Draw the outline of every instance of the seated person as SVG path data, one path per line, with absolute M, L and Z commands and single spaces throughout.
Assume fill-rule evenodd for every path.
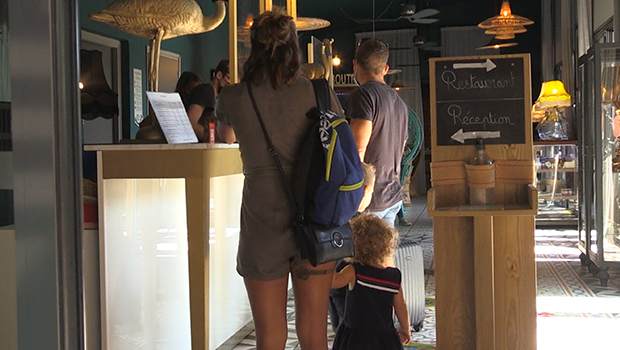
M 185 109 L 187 111 L 189 107 L 189 101 L 190 93 L 194 88 L 202 83 L 201 78 L 195 73 L 188 71 L 184 71 L 181 75 L 178 80 L 175 88 L 175 92 L 179 93 Z
M 174 92 L 179 93 L 183 104 L 187 113 L 189 106 L 189 100 L 190 92 L 197 86 L 202 83 L 201 79 L 196 73 L 189 71 L 184 71 L 181 75 L 177 81 Z M 140 128 L 143 128 L 152 125 L 153 121 L 153 115 L 149 114 L 140 124 Z
M 345 305 L 346 287 L 344 287 L 337 289 L 331 289 L 330 293 L 328 309 L 331 323 L 333 331 L 335 332 L 343 319 Z M 358 208 L 358 214 L 363 212 L 367 208 L 371 201 L 375 183 L 375 173 L 376 169 L 373 165 L 362 163 L 362 165 L 364 172 L 364 194 L 361 202 Z M 349 265 L 350 262 L 343 258 L 342 260 L 338 261 L 335 268 L 336 272 L 340 272 L 345 266 Z

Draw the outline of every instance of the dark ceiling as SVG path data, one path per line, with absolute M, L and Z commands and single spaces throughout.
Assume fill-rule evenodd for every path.
M 427 8 L 434 8 L 442 12 L 436 17 L 441 21 L 432 26 L 453 26 L 474 25 L 489 17 L 499 14 L 501 0 L 419 0 L 374 0 L 375 14 L 377 16 L 385 11 L 385 14 L 380 18 L 394 18 L 398 17 L 401 4 L 405 2 L 415 4 L 418 11 Z M 371 25 L 360 26 L 345 16 L 344 12 L 354 18 L 373 18 L 373 0 L 298 0 L 298 15 L 305 17 L 318 17 L 330 20 L 334 28 L 349 27 L 356 31 L 369 29 Z M 539 10 L 541 2 L 533 0 L 521 0 L 510 3 L 514 13 L 519 14 L 525 13 L 525 9 L 535 5 Z M 413 25 L 406 20 L 401 20 L 393 24 L 377 24 L 377 29 L 406 28 Z
M 399 16 L 401 6 L 404 2 L 415 4 L 418 11 L 427 8 L 432 8 L 442 11 L 437 15 L 432 17 L 440 19 L 436 23 L 427 25 L 411 23 L 405 19 L 387 23 L 375 22 L 375 31 L 392 29 L 415 28 L 428 40 L 441 42 L 440 33 L 440 27 L 465 26 L 474 26 L 483 20 L 499 14 L 502 0 L 374 0 L 374 12 L 376 17 L 385 11 L 381 18 L 395 18 Z M 297 0 L 298 15 L 304 17 L 316 17 L 326 19 L 331 22 L 330 27 L 320 30 L 308 32 L 301 32 L 300 40 L 304 46 L 309 40 L 310 36 L 314 36 L 320 39 L 327 38 L 334 38 L 334 52 L 342 57 L 344 63 L 353 59 L 355 42 L 355 33 L 372 31 L 372 24 L 359 24 L 347 17 L 358 18 L 373 18 L 373 0 Z M 541 37 L 540 32 L 541 8 L 540 0 L 514 0 L 510 2 L 512 13 L 534 20 L 534 24 L 527 27 L 528 31 L 522 34 L 518 34 L 515 39 L 519 44 L 515 47 L 502 49 L 500 53 L 530 53 L 532 57 L 532 77 L 540 76 Z M 419 50 L 422 63 L 439 53 Z M 345 73 L 350 70 L 345 64 L 340 72 Z M 422 78 L 425 78 L 425 67 L 421 65 Z

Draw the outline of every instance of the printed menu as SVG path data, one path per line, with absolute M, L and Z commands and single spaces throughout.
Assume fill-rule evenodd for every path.
M 176 93 L 151 92 L 147 90 L 146 94 L 167 141 L 170 144 L 193 143 L 197 143 L 198 140 L 192 127 L 179 94 L 175 92 Z

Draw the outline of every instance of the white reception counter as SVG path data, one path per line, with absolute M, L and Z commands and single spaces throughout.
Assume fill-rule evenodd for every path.
M 242 163 L 237 145 L 213 144 L 168 145 L 163 144 L 129 144 L 123 145 L 86 146 L 86 151 L 97 151 L 99 212 L 99 239 L 101 322 L 101 343 L 103 349 L 188 349 L 201 350 L 223 348 L 222 344 L 251 321 L 251 313 L 242 280 L 235 271 L 237 246 L 239 237 L 241 196 L 243 184 Z

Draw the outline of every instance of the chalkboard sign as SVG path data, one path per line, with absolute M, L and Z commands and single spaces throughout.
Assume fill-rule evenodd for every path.
M 525 98 L 524 57 L 499 58 L 494 56 L 488 58 L 482 57 L 463 57 L 452 60 L 434 60 L 430 63 L 434 65 L 434 76 L 431 83 L 431 89 L 435 95 L 435 107 L 437 145 L 451 145 L 474 144 L 477 138 L 484 138 L 485 144 L 525 144 L 525 115 L 526 111 Z

